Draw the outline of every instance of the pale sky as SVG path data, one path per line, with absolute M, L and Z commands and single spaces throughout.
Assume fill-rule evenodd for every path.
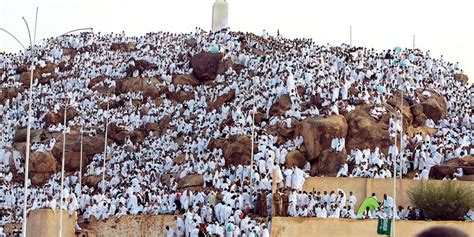
M 452 0 L 448 1 L 436 0 L 328 0 L 324 1 L 314 0 L 229 0 L 229 25 L 232 30 L 248 31 L 259 34 L 265 29 L 275 35 L 278 28 L 283 36 L 293 38 L 301 37 L 312 38 L 319 44 L 329 43 L 336 45 L 349 42 L 349 26 L 353 25 L 353 45 L 382 49 L 399 47 L 412 47 L 412 36 L 416 34 L 416 47 L 425 51 L 430 50 L 434 56 L 444 55 L 445 59 L 454 62 L 459 61 L 461 66 L 470 77 L 471 82 L 474 77 L 474 28 L 472 28 L 474 3 L 469 0 Z M 37 39 L 59 35 L 72 29 L 86 27 L 93 27 L 95 32 L 125 32 L 130 35 L 140 35 L 155 31 L 190 32 L 197 26 L 207 30 L 211 29 L 211 16 L 213 0 L 102 0 L 0 0 L 0 27 L 7 29 L 18 37 L 27 46 L 28 39 L 24 24 L 20 17 L 25 16 L 33 28 L 35 7 L 39 6 Z M 0 31 L 0 51 L 16 51 L 20 49 L 16 42 L 4 33 Z

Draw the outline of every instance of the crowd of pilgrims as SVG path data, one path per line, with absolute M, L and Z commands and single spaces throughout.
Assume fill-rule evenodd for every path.
M 451 63 L 416 49 L 377 51 L 373 49 L 342 46 L 318 45 L 307 39 L 291 40 L 264 32 L 262 36 L 247 33 L 226 31 L 209 33 L 197 28 L 194 33 L 178 34 L 161 32 L 135 37 L 118 34 L 84 33 L 45 40 L 37 46 L 33 61 L 40 68 L 48 63 L 63 64 L 72 68 L 66 71 L 56 70 L 56 79 L 44 84 L 33 81 L 32 128 L 58 132 L 80 129 L 84 136 L 104 136 L 105 120 L 131 132 L 150 123 L 157 123 L 167 116 L 171 117 L 170 126 L 160 137 L 150 131 L 142 143 L 133 143 L 129 138 L 124 144 L 112 143 L 107 146 L 107 158 L 104 171 L 104 153 L 95 155 L 84 170 L 83 177 L 105 173 L 105 177 L 95 188 L 79 182 L 79 171 L 65 177 L 62 207 L 72 214 L 76 210 L 85 222 L 92 217 L 100 220 L 127 215 L 185 213 L 177 221 L 178 228 L 170 231 L 179 235 L 194 236 L 203 231 L 220 235 L 225 232 L 245 236 L 267 236 L 272 222 L 252 218 L 256 214 L 267 217 L 271 212 L 271 196 L 272 178 L 280 185 L 292 190 L 290 195 L 299 196 L 310 169 L 309 162 L 302 168 L 286 165 L 286 154 L 301 147 L 304 141 L 301 136 L 278 145 L 277 138 L 265 132 L 265 125 L 283 124 L 290 127 L 293 119 L 301 120 L 310 116 L 325 116 L 354 109 L 357 104 L 366 103 L 375 105 L 370 114 L 376 118 L 388 111 L 381 105 L 401 89 L 410 100 L 417 101 L 415 90 L 421 90 L 429 96 L 429 90 L 436 91 L 446 98 L 448 110 L 446 118 L 436 122 L 428 119 L 425 125 L 437 129 L 435 136 L 403 135 L 404 144 L 418 143 L 415 150 L 405 144 L 403 160 L 397 159 L 398 166 L 403 165 L 403 175 L 412 170 L 419 171 L 418 178 L 427 179 L 431 167 L 457 157 L 472 153 L 472 135 L 471 84 L 463 84 L 454 79 L 454 75 L 462 72 L 457 63 Z M 24 170 L 20 153 L 11 149 L 16 128 L 26 128 L 28 95 L 27 90 L 13 98 L 3 100 L 0 105 L 1 132 L 0 137 L 1 176 L 0 181 L 0 224 L 22 222 L 23 185 L 12 180 L 12 173 L 23 174 Z M 195 92 L 195 97 L 177 104 L 162 94 L 159 103 L 140 92 L 130 92 L 120 95 L 101 93 L 89 88 L 92 79 L 102 76 L 108 78 L 97 86 L 114 87 L 116 79 L 127 77 L 126 69 L 138 60 L 145 60 L 157 66 L 155 70 L 135 71 L 132 76 L 148 78 L 153 77 L 162 78 L 155 86 L 159 88 L 168 87 L 169 91 Z M 225 57 L 244 67 L 240 73 L 230 68 L 212 84 L 190 85 L 173 85 L 173 75 L 192 73 L 192 68 L 182 55 L 192 55 L 217 48 Z M 388 178 L 393 176 L 393 163 L 399 154 L 398 147 L 393 145 L 385 155 L 377 148 L 348 151 L 348 163 L 341 166 L 338 176 L 355 177 Z M 264 113 L 264 120 L 255 124 L 255 142 L 259 150 L 254 156 L 254 165 L 226 165 L 222 149 L 207 149 L 211 139 L 226 139 L 233 135 L 252 135 L 252 115 L 256 110 Z M 306 195 L 305 201 L 291 204 L 286 212 L 293 216 L 354 217 L 354 204 L 344 205 L 336 193 L 330 194 L 326 203 L 314 201 L 329 196 L 312 193 Z M 31 186 L 27 209 L 49 208 L 58 209 L 60 204 L 60 173 L 55 173 L 43 186 Z M 22 87 L 15 69 L 30 62 L 31 49 L 17 54 L 0 54 L 1 89 Z M 61 125 L 45 125 L 44 118 L 47 113 L 58 111 L 66 105 L 75 109 L 78 115 L 68 122 L 66 128 Z M 179 190 L 177 180 L 192 174 L 203 174 L 205 190 Z M 280 96 L 289 93 L 292 106 L 283 116 L 270 116 L 270 108 Z M 209 110 L 208 105 L 231 90 L 235 90 L 235 98 L 216 109 Z M 32 144 L 32 151 L 50 151 L 57 140 L 53 138 L 46 142 Z M 312 95 L 319 95 L 324 101 L 320 107 L 313 105 L 303 111 L 301 104 L 308 102 Z M 112 43 L 133 43 L 134 51 L 110 51 Z M 389 122 L 391 135 L 395 138 L 400 131 L 400 121 L 395 116 Z M 330 146 L 337 152 L 345 147 L 345 138 L 334 138 Z M 95 51 L 80 51 L 73 57 L 65 53 L 65 48 L 79 50 L 94 44 Z M 104 109 L 101 104 L 125 100 L 125 106 Z M 351 95 L 348 89 L 354 86 L 358 88 L 359 94 Z M 174 157 L 185 156 L 184 163 L 174 163 Z M 307 93 L 300 97 L 296 87 L 303 87 Z M 229 116 L 235 123 L 221 126 Z M 193 38 L 197 45 L 193 48 L 186 42 Z M 377 86 L 383 86 L 383 92 L 377 90 Z M 462 177 L 462 169 L 455 174 Z M 142 101 L 138 105 L 132 101 Z

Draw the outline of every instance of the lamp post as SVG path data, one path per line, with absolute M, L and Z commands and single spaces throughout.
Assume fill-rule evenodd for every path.
M 109 99 L 111 98 L 107 98 L 107 109 L 105 117 L 105 130 L 104 149 L 104 159 L 103 163 L 102 180 L 102 192 L 105 193 L 105 171 L 106 167 L 107 149 L 107 144 L 108 128 L 109 104 Z
M 58 236 L 62 237 L 62 227 L 63 217 L 62 219 L 63 213 L 63 205 L 64 181 L 64 176 L 65 156 L 65 148 L 66 140 L 67 120 L 67 104 L 69 103 L 65 103 L 64 106 L 64 110 L 63 117 L 64 115 L 63 124 L 63 135 L 62 152 L 61 171 L 60 197 L 60 211 L 59 230 L 59 234 Z
M 82 193 L 82 175 L 83 157 L 83 141 L 84 125 L 84 121 L 81 118 L 80 140 L 80 160 L 79 175 L 79 179 L 80 193 L 78 194 L 79 196 L 80 197 Z
M 26 26 L 30 44 L 30 52 L 31 50 L 30 59 L 31 62 L 30 67 L 30 79 L 28 95 L 27 128 L 26 140 L 25 153 L 24 185 L 23 206 L 22 234 L 26 237 L 27 231 L 26 232 L 27 220 L 27 211 L 28 191 L 29 169 L 30 147 L 31 140 L 30 136 L 31 132 L 31 126 L 32 114 L 31 116 L 32 108 L 32 94 L 34 67 L 35 48 L 37 27 L 38 11 L 38 7 L 36 7 L 35 22 L 33 41 L 32 39 L 30 29 L 28 23 L 24 17 L 21 17 Z M 26 53 L 27 49 L 21 42 L 18 38 L 4 28 L 0 28 L 0 30 L 6 33 L 12 37 L 21 47 Z M 61 36 L 78 31 L 91 30 L 93 28 L 80 28 L 73 30 L 69 31 L 59 36 Z
M 34 70 L 34 41 L 36 37 L 36 29 L 38 12 L 38 8 L 37 6 L 36 11 L 34 35 L 34 39 L 32 42 L 30 30 L 27 22 L 23 16 L 22 18 L 27 28 L 30 44 L 30 52 L 31 50 L 30 59 L 31 63 L 30 68 L 30 82 L 28 96 L 28 109 L 27 116 L 28 114 L 27 125 L 27 132 L 25 154 L 24 184 L 23 207 L 23 217 L 22 230 L 23 236 L 26 236 L 27 212 L 28 188 L 28 184 L 29 176 L 28 178 L 29 168 L 30 144 L 31 119 L 32 95 L 33 74 Z M 17 37 L 16 37 L 8 31 L 0 27 L 0 29 L 8 34 L 18 42 L 26 53 L 27 50 L 23 44 L 19 41 Z

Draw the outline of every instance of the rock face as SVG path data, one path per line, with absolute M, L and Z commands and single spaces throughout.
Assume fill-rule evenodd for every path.
M 222 54 L 216 53 L 204 52 L 200 52 L 192 57 L 190 65 L 193 70 L 193 74 L 200 82 L 205 81 L 214 80 L 218 73 L 218 69 L 219 63 L 222 58 Z
M 53 155 L 49 152 L 32 152 L 30 156 L 30 169 L 32 172 L 45 173 L 51 172 L 55 171 L 57 167 L 57 163 L 56 160 Z
M 469 176 L 474 175 L 474 156 L 472 155 L 468 155 L 461 158 L 456 158 L 449 161 L 439 166 L 438 165 L 434 166 L 430 169 L 430 178 L 441 179 L 442 179 L 447 176 L 451 177 L 451 179 L 459 166 L 462 166 L 463 170 L 465 176 Z
M 179 180 L 178 185 L 178 189 L 182 190 L 185 189 L 202 188 L 204 184 L 203 176 L 201 175 L 197 175 L 188 175 Z
M 177 75 L 173 77 L 172 82 L 175 85 L 187 85 L 196 86 L 200 84 L 200 82 L 192 75 Z
M 301 152 L 297 150 L 295 150 L 288 153 L 286 159 L 286 165 L 290 167 L 295 165 L 296 166 L 300 168 L 303 168 L 306 163 L 306 160 Z
M 79 170 L 80 158 L 80 134 L 75 133 L 66 135 L 66 140 L 65 169 L 68 171 L 72 171 Z M 104 146 L 104 140 L 103 136 L 97 136 L 91 137 L 87 136 L 83 136 L 83 168 L 88 164 L 90 158 L 95 154 L 103 152 Z M 62 138 L 57 140 L 51 152 L 58 162 L 60 162 L 62 158 Z
M 145 60 L 136 60 L 138 61 L 134 61 L 134 65 L 129 65 L 126 70 L 127 74 L 127 76 L 131 77 L 134 73 L 136 71 L 138 71 L 140 75 L 145 71 L 148 70 L 154 70 L 158 69 L 157 65 L 156 65 Z
M 131 92 L 143 92 L 144 96 L 147 97 L 155 98 L 159 96 L 160 92 L 156 86 L 157 83 L 159 83 L 159 79 L 157 78 L 143 78 L 138 77 L 134 78 L 126 78 L 118 80 L 117 81 L 116 90 L 116 94 L 121 94 Z
M 209 107 L 210 110 L 216 109 L 220 108 L 223 104 L 232 100 L 235 98 L 235 89 L 230 89 L 229 92 L 217 97 L 216 101 L 212 102 L 212 103 Z
M 59 124 L 64 122 L 64 109 L 60 109 L 57 113 L 47 113 L 45 117 L 45 120 L 46 126 L 55 125 Z M 66 120 L 68 121 L 72 119 L 76 116 L 76 110 L 72 108 L 68 108 L 66 111 Z
M 56 72 L 55 74 L 56 66 L 56 65 L 51 63 L 47 63 L 44 67 L 37 67 L 33 72 L 33 82 L 36 78 L 40 84 L 44 84 L 49 82 L 51 80 L 56 78 Z M 19 74 L 20 72 L 20 81 L 25 87 L 29 87 L 30 85 L 30 70 L 27 69 L 29 68 L 23 68 L 18 71 Z
M 236 137 L 234 136 L 229 139 L 224 145 L 223 150 L 225 160 L 227 166 L 232 165 L 244 164 L 247 165 L 250 163 L 251 149 L 251 138 L 247 136 L 240 136 Z
M 417 92 L 417 94 L 420 99 L 421 105 L 423 109 L 423 113 L 429 118 L 430 118 L 435 122 L 436 122 L 441 119 L 446 118 L 447 112 L 447 104 L 445 98 L 439 94 L 435 92 L 431 91 L 428 92 L 432 95 L 428 96 L 427 96 Z
M 369 148 L 372 150 L 378 147 L 387 155 L 388 148 L 392 143 L 389 137 L 388 124 L 378 121 L 370 115 L 367 111 L 361 108 L 357 108 L 349 113 L 348 112 L 346 116 L 348 127 L 347 135 L 346 140 L 346 150 L 359 149 L 364 149 Z
M 286 94 L 281 96 L 276 100 L 276 102 L 271 106 L 270 110 L 270 114 L 271 116 L 275 116 L 284 115 L 291 107 L 291 102 L 290 98 L 288 94 Z
M 20 88 L 5 88 L 0 90 L 0 102 L 1 102 L 6 99 L 11 99 L 16 96 L 17 96 L 18 93 L 22 92 L 22 89 Z M 1 72 L 0 74 L 1 76 Z
M 23 128 L 21 129 L 17 129 L 15 132 L 15 136 L 13 139 L 13 140 L 15 143 L 19 143 L 26 142 L 27 134 L 27 128 Z M 31 142 L 38 141 L 42 140 L 40 138 L 43 131 L 41 130 L 30 130 L 30 134 Z
M 132 43 L 121 42 L 119 43 L 112 43 L 110 49 L 113 51 L 121 51 L 128 52 L 134 50 L 135 47 L 134 46 Z
M 319 158 L 319 162 L 315 163 L 312 164 L 311 171 L 311 175 L 315 176 L 316 175 L 332 176 L 336 176 L 337 172 L 338 172 L 341 165 L 346 162 L 347 158 L 347 154 L 345 149 L 342 150 L 344 151 L 339 152 L 331 151 L 333 150 L 325 149 L 321 154 Z
M 306 157 L 311 163 L 316 162 L 322 151 L 330 148 L 330 145 L 333 138 L 345 138 L 348 132 L 348 128 L 346 120 L 343 116 L 335 115 L 324 118 L 322 117 L 312 118 L 308 118 L 297 124 L 295 128 L 295 136 L 302 136 L 304 139 L 303 145 L 306 151 Z
M 462 83 L 463 84 L 467 84 L 469 80 L 468 76 L 463 74 L 456 74 L 454 78 L 456 78 L 454 79 Z

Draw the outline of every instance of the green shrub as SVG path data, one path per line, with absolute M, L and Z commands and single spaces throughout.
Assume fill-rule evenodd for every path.
M 445 181 L 438 185 L 432 182 L 424 183 L 408 191 L 408 196 L 413 206 L 422 210 L 427 219 L 436 220 L 457 220 L 462 219 L 465 214 L 474 206 L 474 189 L 455 181 Z

